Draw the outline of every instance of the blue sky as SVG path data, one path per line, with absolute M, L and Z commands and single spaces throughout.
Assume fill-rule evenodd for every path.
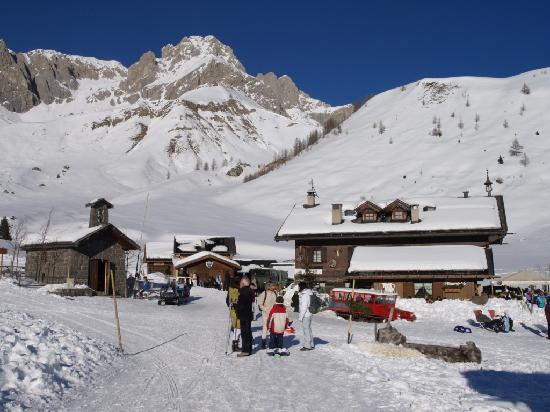
M 16 52 L 45 47 L 68 53 L 118 60 L 127 66 L 136 61 L 142 53 L 151 49 L 159 56 L 161 47 L 168 43 L 177 43 L 183 36 L 212 34 L 231 46 L 250 74 L 270 71 L 291 76 L 298 86 L 313 96 L 334 104 L 351 102 L 370 93 L 377 93 L 425 77 L 443 77 L 463 75 L 506 77 L 532 69 L 550 66 L 550 23 L 550 1 L 444 1 L 299 1 L 164 1 L 109 1 L 99 0 L 87 2 L 52 0 L 48 1 L 6 2 L 1 7 L 0 37 Z

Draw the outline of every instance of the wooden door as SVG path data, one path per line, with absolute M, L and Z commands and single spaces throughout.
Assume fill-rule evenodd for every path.
M 92 289 L 97 290 L 98 286 L 98 279 L 99 273 L 98 275 L 99 264 L 98 260 L 94 259 L 95 260 L 90 260 L 89 265 L 89 271 L 88 286 Z

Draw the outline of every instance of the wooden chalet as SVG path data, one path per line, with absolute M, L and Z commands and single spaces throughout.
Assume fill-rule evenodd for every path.
M 502 196 L 472 197 L 444 198 L 417 199 L 411 200 L 396 199 L 388 202 L 363 201 L 359 203 L 336 203 L 325 205 L 316 203 L 317 196 L 308 192 L 307 201 L 303 207 L 295 206 L 277 232 L 275 241 L 295 241 L 295 265 L 297 278 L 306 271 L 315 274 L 318 282 L 323 283 L 328 287 L 349 285 L 354 279 L 357 287 L 382 289 L 396 291 L 401 297 L 412 297 L 428 294 L 435 298 L 468 298 L 474 295 L 478 281 L 494 276 L 493 254 L 490 245 L 501 244 L 507 233 L 506 215 Z
M 173 277 L 182 276 L 191 278 L 196 282 L 205 282 L 219 278 L 223 279 L 234 271 L 240 269 L 239 263 L 232 260 L 236 253 L 235 237 L 222 236 L 189 235 L 175 235 L 172 242 L 148 242 L 145 246 L 143 262 L 147 264 L 147 273 L 160 272 Z
M 65 227 L 60 228 L 52 227 L 44 236 L 36 235 L 21 247 L 26 253 L 26 275 L 42 283 L 64 283 L 71 278 L 75 283 L 87 285 L 101 294 L 112 294 L 111 281 L 111 276 L 114 277 L 116 294 L 124 295 L 126 288 L 126 252 L 130 250 L 136 250 L 140 247 L 119 229 L 109 222 L 108 211 L 114 206 L 104 199 L 97 199 L 85 205 L 90 208 L 89 227 Z

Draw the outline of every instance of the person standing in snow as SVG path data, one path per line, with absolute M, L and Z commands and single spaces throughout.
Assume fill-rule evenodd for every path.
M 274 349 L 278 354 L 279 350 L 284 350 L 283 341 L 284 332 L 288 325 L 289 321 L 284 304 L 284 298 L 281 296 L 277 296 L 275 304 L 270 311 L 267 317 L 267 321 L 270 331 L 270 349 Z
M 229 285 L 226 299 L 226 303 L 229 308 L 230 312 L 231 323 L 232 339 L 232 349 L 234 352 L 238 350 L 238 346 L 241 334 L 240 329 L 240 323 L 239 319 L 237 315 L 236 306 L 238 300 L 239 292 L 239 277 L 234 277 L 229 280 Z
M 291 307 L 293 308 L 294 312 L 298 313 L 299 311 L 299 287 L 295 285 L 294 290 L 291 300 Z
M 262 313 L 263 328 L 262 329 L 262 349 L 266 349 L 266 341 L 268 329 L 268 318 L 271 311 L 276 302 L 277 295 L 273 289 L 273 285 L 271 282 L 267 282 L 265 286 L 265 290 L 258 296 L 257 300 L 259 309 Z
M 130 275 L 127 279 L 127 292 L 126 296 L 129 297 L 127 298 L 134 297 L 134 290 L 136 278 L 131 274 Z
M 252 337 L 251 324 L 253 316 L 252 307 L 254 299 L 254 294 L 250 287 L 250 280 L 245 276 L 243 276 L 240 282 L 239 294 L 236 306 L 237 315 L 239 319 L 241 328 L 242 348 L 242 352 L 237 355 L 239 357 L 250 356 L 252 352 Z
M 299 319 L 302 324 L 304 341 L 303 346 L 300 350 L 305 351 L 314 350 L 314 345 L 312 332 L 311 325 L 312 319 L 312 315 L 309 310 L 311 299 L 313 293 L 311 289 L 307 287 L 305 282 L 299 282 Z
M 547 339 L 550 339 L 550 297 L 549 295 L 546 299 L 545 314 L 547 322 L 547 335 L 548 333 Z

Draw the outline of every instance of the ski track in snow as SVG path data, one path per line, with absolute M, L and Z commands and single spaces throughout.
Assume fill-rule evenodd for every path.
M 468 302 L 445 302 L 427 306 L 417 300 L 399 301 L 398 306 L 414 310 L 418 316 L 418 322 L 395 322 L 396 327 L 413 342 L 457 344 L 472 340 L 482 349 L 483 364 L 451 364 L 422 357 L 389 357 L 364 351 L 359 343 L 373 340 L 373 325 L 353 322 L 353 344 L 346 345 L 347 322 L 329 312 L 316 315 L 313 324 L 316 346 L 314 352 L 300 352 L 299 336 L 285 336 L 285 345 L 290 347 L 291 356 L 275 360 L 261 351 L 248 358 L 237 359 L 235 354 L 225 355 L 227 316 L 224 292 L 194 287 L 191 294 L 196 299 L 184 306 L 158 306 L 155 301 L 120 299 L 119 306 L 125 355 L 97 368 L 86 389 L 77 386 L 64 392 L 61 400 L 53 400 L 45 409 L 62 411 L 239 410 L 284 410 L 301 411 L 324 410 L 398 410 L 483 411 L 544 410 L 550 376 L 550 353 L 547 341 L 533 332 L 544 329 L 544 317 L 540 310 L 531 315 L 513 302 L 489 302 L 499 311 L 507 309 L 515 320 L 516 333 L 498 334 L 474 328 L 472 335 L 462 335 L 451 331 L 456 324 L 468 325 L 473 305 Z M 0 284 L 0 306 L 14 312 L 28 312 L 33 316 L 71 328 L 112 345 L 116 345 L 112 299 L 103 297 L 66 299 L 13 285 L 3 280 Z M 262 322 L 260 318 L 252 324 L 255 344 L 259 343 Z

